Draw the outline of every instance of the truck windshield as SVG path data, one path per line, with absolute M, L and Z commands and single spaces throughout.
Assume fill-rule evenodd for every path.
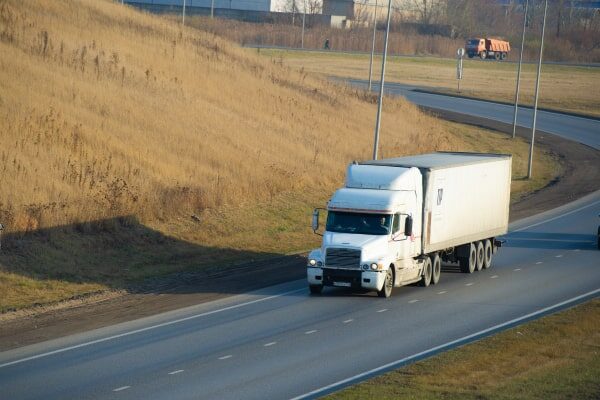
M 469 40 L 468 43 L 468 44 L 473 45 L 478 45 L 480 41 L 479 39 L 471 39 L 473 40 Z
M 367 214 L 329 211 L 327 219 L 326 230 L 330 232 L 350 233 L 355 234 L 382 235 L 386 235 L 390 233 L 392 216 L 383 214 Z

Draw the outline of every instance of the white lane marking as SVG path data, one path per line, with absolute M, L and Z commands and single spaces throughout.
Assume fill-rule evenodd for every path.
M 534 227 L 550 222 L 580 211 L 594 206 L 599 203 L 600 203 L 600 201 L 595 201 L 595 202 L 588 204 L 584 206 L 559 215 L 552 218 L 535 223 L 516 230 L 509 232 L 509 236 L 511 232 L 518 232 Z
M 290 400 L 299 400 L 311 397 L 317 397 L 318 394 L 337 387 L 360 379 L 400 365 L 416 359 L 420 359 L 433 353 L 447 349 L 469 340 L 506 327 L 551 311 L 579 300 L 600 293 L 600 288 L 564 301 L 532 312 L 522 316 L 493 326 L 477 332 L 425 350 L 407 357 L 400 359 L 370 370 L 361 373 L 320 388 L 293 398 Z
M 305 291 L 305 288 L 301 288 L 266 297 L 242 303 L 203 313 L 182 318 L 172 321 L 162 323 L 107 337 L 55 350 L 24 358 L 2 364 L 0 364 L 0 368 L 9 366 L 25 362 L 72 350 L 124 337 L 179 323 L 194 319 L 227 311 L 258 303 L 277 298 L 291 294 Z
M 308 330 L 310 331 L 306 331 L 305 334 L 310 335 L 308 334 L 312 334 L 318 331 L 316 330 Z
M 521 271 L 521 268 L 516 268 L 512 271 Z
M 113 389 L 113 392 L 117 392 L 125 390 L 130 388 L 132 386 L 124 386 L 122 387 L 118 387 L 120 388 Z
M 271 342 L 264 344 L 264 347 L 269 347 L 274 345 L 278 342 Z
M 447 291 L 441 291 L 437 293 L 439 295 L 447 293 Z
M 544 262 L 539 261 L 534 264 L 539 265 L 543 263 Z
M 418 299 L 412 299 L 414 300 L 410 300 L 409 303 L 415 303 L 419 301 Z
M 173 375 L 178 374 L 182 372 L 184 372 L 184 370 L 180 369 L 181 370 L 176 370 L 168 373 L 169 375 Z
M 376 312 L 378 313 L 382 313 L 388 311 L 388 310 L 386 307 L 385 309 L 381 309 Z
M 563 257 L 563 254 L 561 254 L 557 255 L 554 257 L 559 258 Z
M 217 358 L 220 360 L 225 360 L 233 357 L 233 355 L 226 355 L 221 357 Z
M 489 278 L 493 279 L 498 278 L 498 275 L 494 275 Z
M 342 322 L 345 324 L 346 324 L 350 323 L 354 321 L 353 319 L 349 319 Z
M 464 285 L 466 286 L 471 286 L 475 283 L 471 282 L 466 284 Z

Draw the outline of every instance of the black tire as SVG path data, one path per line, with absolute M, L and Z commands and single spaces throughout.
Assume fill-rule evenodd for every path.
M 495 60 L 500 60 L 501 56 L 501 53 L 497 52 L 495 52 L 494 55 Z
M 322 285 L 309 285 L 309 289 L 311 294 L 316 295 L 321 294 L 323 287 Z
M 440 258 L 438 253 L 434 253 L 432 257 L 432 276 L 431 283 L 435 285 L 439 282 L 441 274 L 441 258 Z
M 430 285 L 432 277 L 432 261 L 430 257 L 426 257 L 424 260 L 423 273 L 422 280 L 421 278 L 420 285 L 424 287 L 428 287 Z
M 483 51 L 479 54 L 481 56 L 479 57 L 483 60 L 486 59 L 486 53 L 487 52 Z
M 480 272 L 483 268 L 484 264 L 484 245 L 482 241 L 478 241 L 475 245 L 476 245 L 476 270 Z
M 488 239 L 484 241 L 484 260 L 483 267 L 484 269 L 488 269 L 490 268 L 492 264 L 492 260 L 493 252 L 491 240 Z
M 507 54 L 506 52 L 502 52 L 501 55 L 501 60 L 505 60 L 507 58 Z
M 460 268 L 463 273 L 468 273 L 470 274 L 474 272 L 476 265 L 476 250 L 475 245 L 471 242 L 469 250 L 469 257 L 460 257 L 459 260 Z
M 468 53 L 468 58 L 472 59 L 474 56 L 474 54 L 472 53 Z
M 392 267 L 389 267 L 386 273 L 386 277 L 384 283 L 384 284 L 381 290 L 377 292 L 379 297 L 385 298 L 389 298 L 391 296 L 394 284 L 394 275 Z

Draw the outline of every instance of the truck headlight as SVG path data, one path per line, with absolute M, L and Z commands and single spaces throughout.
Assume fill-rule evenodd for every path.
M 309 261 L 309 265 L 311 266 L 315 266 L 317 263 L 318 262 L 314 259 L 310 259 Z
M 317 267 L 322 267 L 323 264 L 322 261 L 317 261 Z
M 373 271 L 377 271 L 379 268 L 379 267 L 377 263 L 373 263 L 371 264 L 371 268 Z

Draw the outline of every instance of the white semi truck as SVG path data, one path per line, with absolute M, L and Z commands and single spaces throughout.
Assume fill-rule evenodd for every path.
M 437 283 L 440 279 L 442 261 L 459 264 L 461 271 L 468 273 L 491 267 L 492 256 L 502 244 L 495 237 L 506 233 L 508 225 L 512 160 L 511 155 L 447 152 L 353 163 L 348 167 L 345 186 L 334 193 L 327 206 L 327 219 L 321 247 L 310 252 L 308 257 L 307 276 L 310 292 L 320 294 L 324 286 L 346 287 L 376 291 L 380 297 L 390 297 L 393 288 L 418 282 L 425 286 Z M 319 229 L 319 208 L 313 212 L 312 227 L 316 234 Z

